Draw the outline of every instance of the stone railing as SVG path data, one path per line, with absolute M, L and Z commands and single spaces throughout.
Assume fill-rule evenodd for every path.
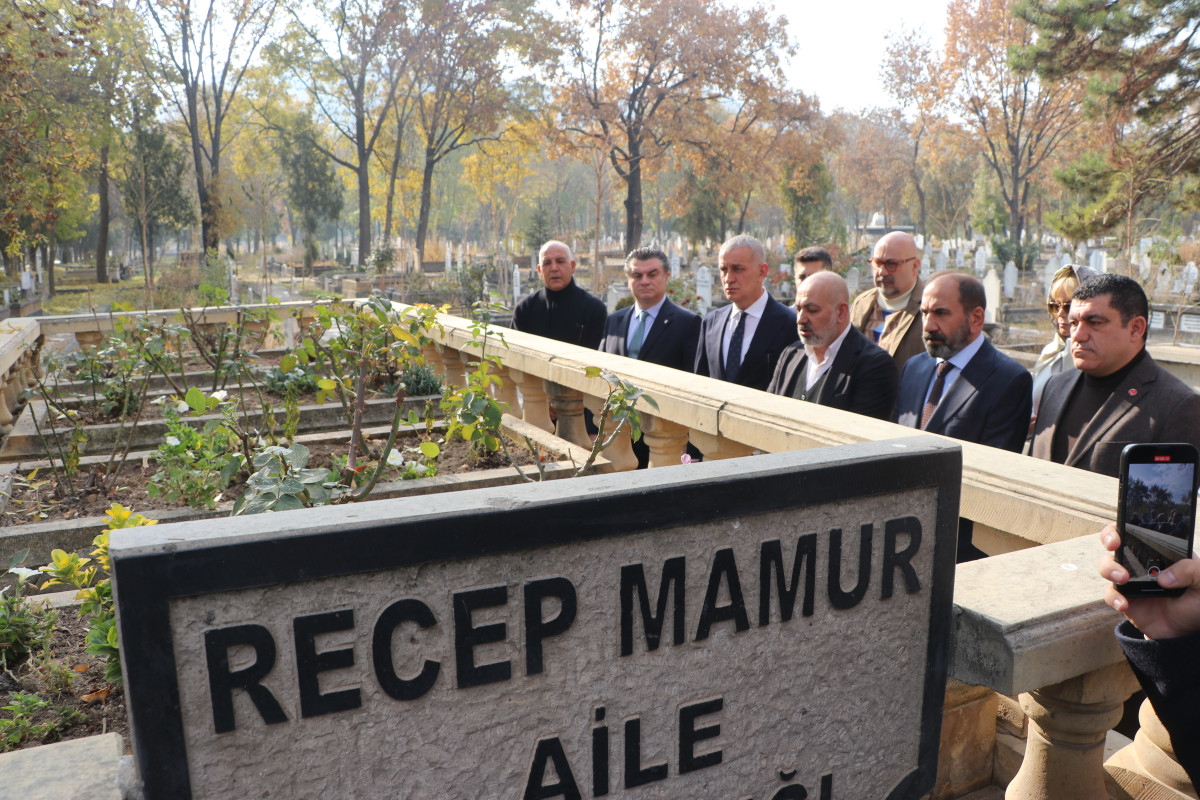
M 11 430 L 15 420 L 13 414 L 18 408 L 20 391 L 36 386 L 36 376 L 41 374 L 41 330 L 36 318 L 10 318 L 0 322 L 0 431 L 6 434 Z
M 956 635 L 943 732 L 943 762 L 934 798 L 954 798 L 981 786 L 1008 782 L 1007 798 L 1138 797 L 1137 786 L 1152 786 L 1156 797 L 1189 797 L 1177 788 L 1187 783 L 1148 704 L 1143 709 L 1143 728 L 1135 742 L 1103 766 L 1105 737 L 1135 685 L 1111 632 L 1117 617 L 1102 601 L 1103 583 L 1094 570 L 1100 551 L 1094 533 L 1115 516 L 1116 479 L 964 442 L 961 514 L 975 522 L 975 543 L 994 557 L 958 567 L 955 592 Z M 657 401 L 658 410 L 643 407 L 643 426 L 653 466 L 678 464 L 689 439 L 709 459 L 911 436 L 909 428 L 505 329 L 505 347 L 492 338 L 488 351 L 501 356 L 503 385 L 497 392 L 528 423 L 551 430 L 549 408 L 555 408 L 559 436 L 588 447 L 582 409 L 598 410 L 609 386 L 602 378 L 587 378 L 585 367 L 601 366 L 636 384 Z M 35 367 L 40 334 L 73 332 L 82 345 L 101 340 L 105 317 L 57 317 L 0 330 L 0 371 L 19 382 Z M 466 319 L 444 315 L 426 355 L 455 381 L 479 354 Z M 626 441 L 605 454 L 620 468 L 632 468 L 633 454 Z M 208 310 L 209 321 L 233 321 L 240 309 Z

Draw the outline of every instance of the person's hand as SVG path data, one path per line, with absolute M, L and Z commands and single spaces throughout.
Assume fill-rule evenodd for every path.
M 1148 639 L 1164 639 L 1182 636 L 1200 631 L 1200 560 L 1193 554 L 1190 558 L 1181 560 L 1159 573 L 1157 583 L 1164 588 L 1183 588 L 1185 593 L 1179 597 L 1151 598 L 1129 598 L 1119 593 L 1114 585 L 1109 585 L 1105 592 L 1105 600 L 1111 607 L 1125 615 Z M 1123 585 L 1130 579 L 1129 572 L 1117 562 L 1113 554 L 1122 544 L 1115 525 L 1110 523 L 1100 533 L 1100 538 L 1107 552 L 1099 564 L 1100 575 L 1114 584 Z

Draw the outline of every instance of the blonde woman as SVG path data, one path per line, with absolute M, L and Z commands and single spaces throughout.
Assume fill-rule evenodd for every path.
M 1047 307 L 1054 332 L 1054 338 L 1042 351 L 1033 369 L 1033 419 L 1036 419 L 1043 392 L 1048 381 L 1054 374 L 1075 369 L 1069 346 L 1070 328 L 1068 317 L 1072 295 L 1080 283 L 1099 274 L 1089 267 L 1066 264 L 1054 273 L 1047 296 Z

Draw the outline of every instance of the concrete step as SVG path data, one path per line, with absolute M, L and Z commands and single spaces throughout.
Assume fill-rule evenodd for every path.
M 114 732 L 16 751 L 0 755 L 0 795 L 27 800 L 122 800 L 117 780 L 120 759 L 125 749 L 122 737 Z

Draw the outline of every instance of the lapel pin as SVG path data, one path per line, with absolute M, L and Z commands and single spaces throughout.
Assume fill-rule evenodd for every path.
M 1136 388 L 1130 388 L 1128 391 L 1128 395 L 1131 397 L 1136 397 L 1138 393 Z

